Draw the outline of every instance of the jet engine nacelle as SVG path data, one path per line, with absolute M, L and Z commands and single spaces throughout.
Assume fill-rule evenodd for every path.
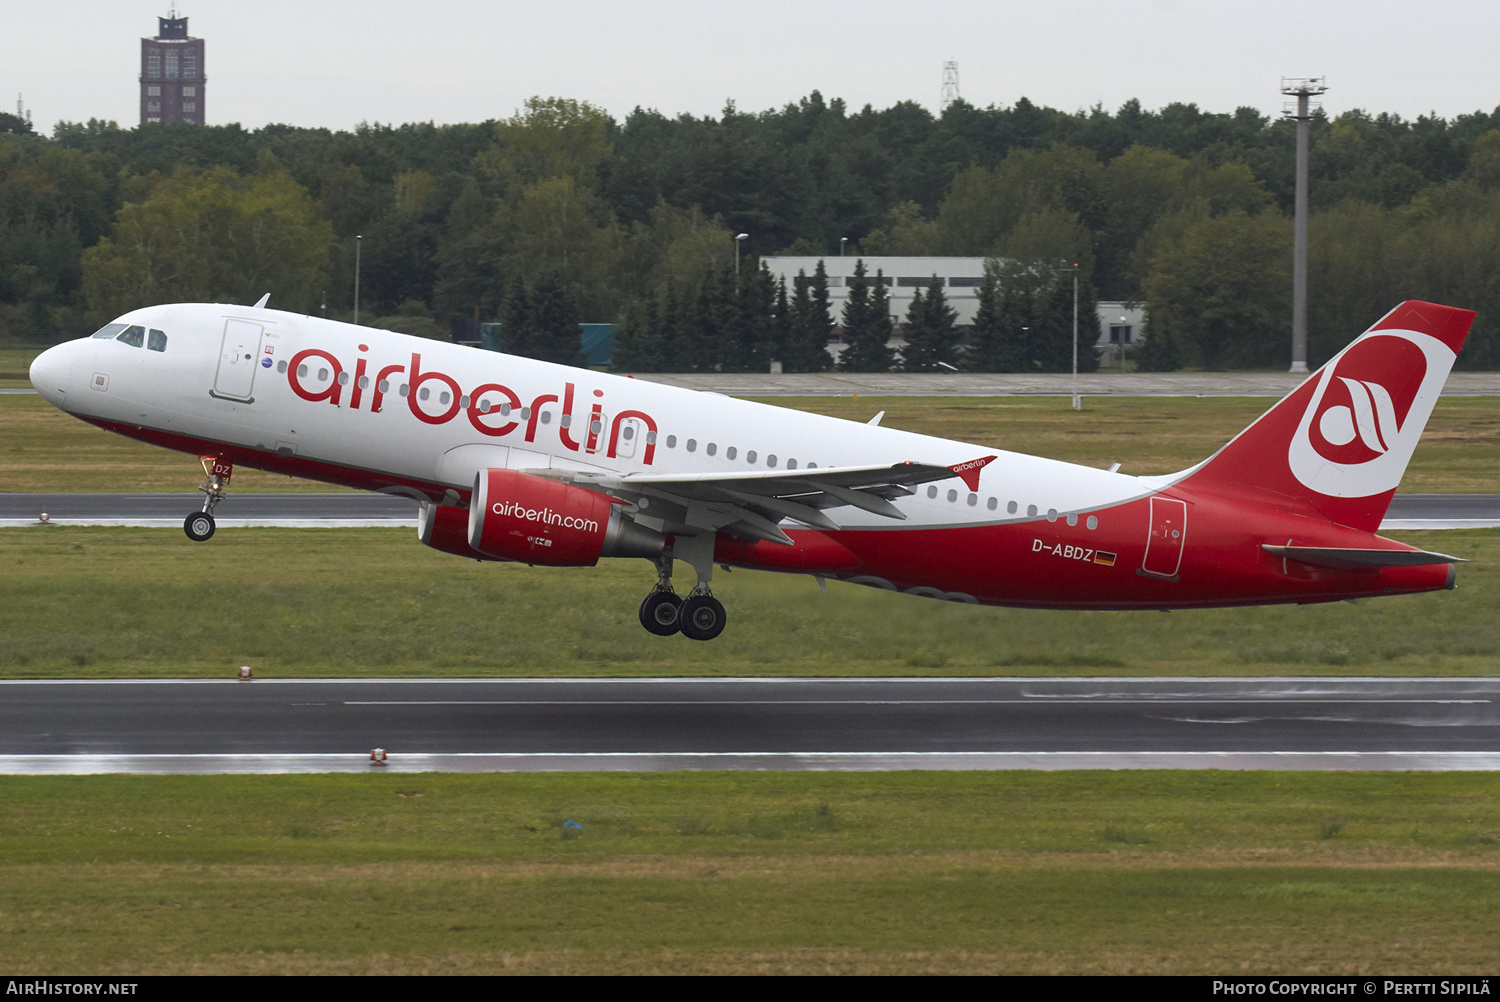
M 444 552 L 476 560 L 492 560 L 496 559 L 473 549 L 469 544 L 468 531 L 470 509 L 454 506 L 425 502 L 419 511 L 417 527 L 420 541 L 425 545 Z
M 468 545 L 484 556 L 533 564 L 557 566 L 592 566 L 603 556 L 628 556 L 655 557 L 665 550 L 666 538 L 623 517 L 619 503 L 607 495 L 577 486 L 508 469 L 486 469 L 477 475 L 468 518 Z

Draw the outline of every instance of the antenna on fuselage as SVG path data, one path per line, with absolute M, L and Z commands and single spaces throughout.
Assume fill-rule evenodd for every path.
M 260 309 L 265 307 L 269 298 L 269 292 L 267 292 L 254 304 L 254 308 Z

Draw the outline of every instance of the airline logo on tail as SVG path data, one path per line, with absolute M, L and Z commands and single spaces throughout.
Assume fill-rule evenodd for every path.
M 1291 471 L 1302 485 L 1325 496 L 1345 498 L 1370 497 L 1396 488 L 1456 357 L 1452 348 L 1437 338 L 1411 330 L 1378 330 L 1364 335 L 1322 369 L 1316 389 L 1290 444 L 1288 459 Z

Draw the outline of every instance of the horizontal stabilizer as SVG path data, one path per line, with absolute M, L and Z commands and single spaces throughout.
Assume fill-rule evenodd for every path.
M 1381 549 L 1314 547 L 1263 544 L 1262 548 L 1270 554 L 1312 566 L 1344 570 L 1418 566 L 1448 563 L 1468 562 L 1464 559 L 1430 551 Z

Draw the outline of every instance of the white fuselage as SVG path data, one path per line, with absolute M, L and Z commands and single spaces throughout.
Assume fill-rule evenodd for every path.
M 466 492 L 482 468 L 591 470 L 612 473 L 715 473 L 918 461 L 951 466 L 987 451 L 982 447 L 629 378 L 267 309 L 194 304 L 145 308 L 118 320 L 164 331 L 167 350 L 154 352 L 113 340 L 81 339 L 57 347 L 37 388 L 58 406 L 77 416 L 310 461 L 347 471 L 341 482 L 370 487 L 371 473 Z M 1097 510 L 1151 492 L 1158 482 L 1005 451 L 982 471 L 978 492 L 955 480 L 898 500 L 909 528 L 1035 520 L 1049 512 Z M 856 510 L 840 512 L 841 523 L 888 526 L 888 520 Z

